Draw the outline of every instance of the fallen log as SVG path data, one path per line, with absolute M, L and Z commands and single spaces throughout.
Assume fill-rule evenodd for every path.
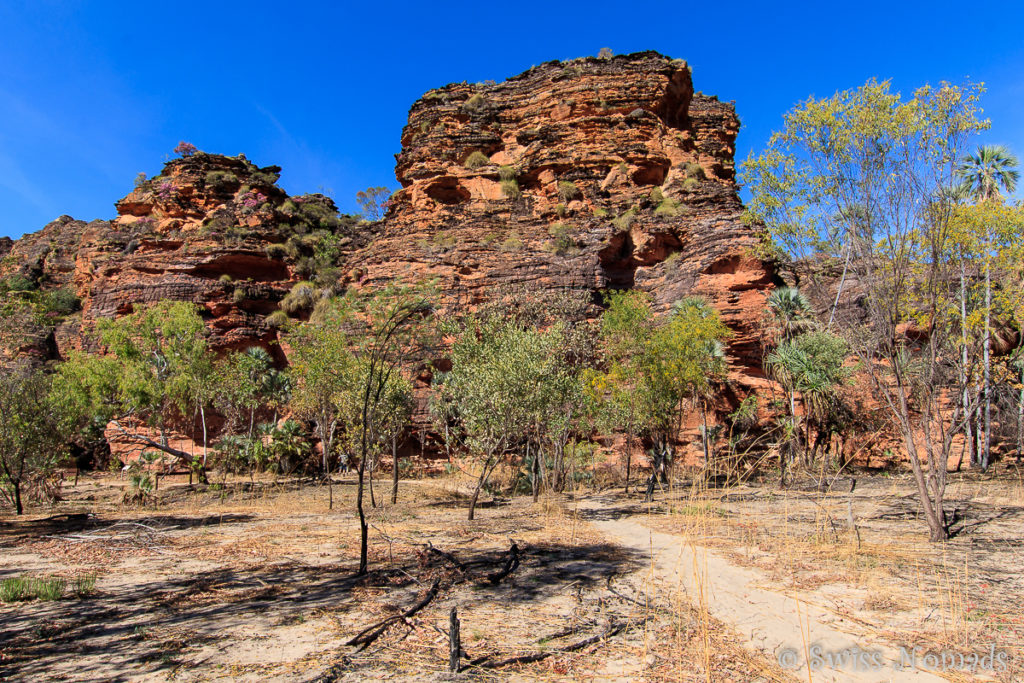
M 397 622 L 406 620 L 427 606 L 438 595 L 440 584 L 440 578 L 436 578 L 424 597 L 415 604 L 400 614 L 391 616 L 364 629 L 345 644 L 349 646 L 359 646 L 356 652 L 360 652 L 370 645 L 384 633 L 388 627 Z
M 504 566 L 501 571 L 487 575 L 487 581 L 493 585 L 498 585 L 501 581 L 512 573 L 520 564 L 520 557 L 519 547 L 513 539 L 507 555 Z

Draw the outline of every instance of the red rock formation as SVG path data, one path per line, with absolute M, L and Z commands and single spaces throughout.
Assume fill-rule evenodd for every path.
M 762 382 L 759 330 L 766 293 L 777 281 L 772 269 L 752 255 L 756 237 L 741 220 L 743 210 L 734 180 L 734 142 L 739 126 L 733 106 L 694 92 L 686 63 L 649 52 L 606 59 L 591 58 L 544 64 L 498 84 L 454 84 L 429 92 L 412 106 L 395 172 L 403 188 L 394 195 L 384 234 L 353 259 L 362 282 L 437 277 L 449 307 L 484 301 L 498 285 L 597 291 L 609 288 L 638 288 L 651 292 L 660 311 L 687 294 L 704 296 L 716 307 L 735 334 L 728 347 L 735 385 L 745 392 Z
M 14 243 L 0 274 L 19 273 L 46 289 L 72 287 L 81 301 L 82 310 L 55 330 L 57 355 L 80 345 L 95 320 L 130 313 L 133 307 L 166 299 L 191 301 L 203 307 L 211 332 L 211 343 L 217 350 L 261 345 L 280 355 L 276 346 L 277 330 L 265 321 L 294 283 L 312 275 L 308 256 L 313 250 L 308 238 L 322 228 L 340 236 L 335 243 L 342 252 L 368 236 L 356 230 L 356 219 L 338 217 L 332 201 L 318 194 L 290 198 L 275 185 L 280 169 L 276 167 L 259 168 L 241 156 L 234 158 L 200 153 L 169 162 L 159 176 L 143 182 L 116 205 L 119 216 L 112 221 L 81 222 L 65 216 Z

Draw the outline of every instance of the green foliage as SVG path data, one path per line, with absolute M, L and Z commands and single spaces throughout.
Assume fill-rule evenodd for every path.
M 605 217 L 609 215 L 608 211 L 602 207 L 594 207 L 593 212 L 593 216 L 596 218 L 601 218 Z
M 295 284 L 289 292 L 280 302 L 280 309 L 286 313 L 291 315 L 311 310 L 316 302 L 318 296 L 317 291 L 313 284 L 307 281 L 303 281 Z
M 635 217 L 636 213 L 635 207 L 629 209 L 611 221 L 617 232 L 625 232 L 629 230 Z
M 224 171 L 210 171 L 205 177 L 205 185 L 213 191 L 224 192 L 234 190 L 238 188 L 240 184 L 238 177 L 232 173 Z
M 457 239 L 455 235 L 446 231 L 440 231 L 434 235 L 431 241 L 432 246 L 437 250 L 446 251 L 451 250 L 457 243 Z
M 508 165 L 501 165 L 498 170 L 499 179 L 502 181 L 515 181 L 517 174 L 515 167 Z
M 505 197 L 509 199 L 517 199 L 521 197 L 521 192 L 517 180 L 513 178 L 508 179 L 504 179 L 500 181 L 500 186 Z
M 62 385 L 54 383 L 51 377 L 29 367 L 0 367 L 0 497 L 7 498 L 18 514 L 23 513 L 22 488 L 27 482 L 43 480 L 67 453 L 67 440 L 71 433 L 74 414 L 69 410 Z
M 706 175 L 704 169 L 700 164 L 693 162 L 688 162 L 682 165 L 685 178 L 698 181 L 706 179 Z
M 545 245 L 545 249 L 550 252 L 559 255 L 564 255 L 572 251 L 576 250 L 576 242 L 570 237 L 571 227 L 564 223 L 558 222 L 549 226 L 548 232 L 552 239 Z
M 665 197 L 658 205 L 655 210 L 655 215 L 667 217 L 674 217 L 679 215 L 682 211 L 681 203 L 673 198 Z
M 37 289 L 38 285 L 35 281 L 21 274 L 12 274 L 0 281 L 0 290 L 13 292 L 30 291 Z
M 486 104 L 486 100 L 483 94 L 477 93 L 469 97 L 463 104 L 463 109 L 468 112 L 477 113 L 483 109 Z
M 513 233 L 506 238 L 501 244 L 500 249 L 502 252 L 511 253 L 520 252 L 524 247 L 524 243 L 517 234 Z
M 683 191 L 690 192 L 696 191 L 699 187 L 699 181 L 695 178 L 685 178 L 681 184 L 681 188 Z
M 772 291 L 767 300 L 767 307 L 783 340 L 788 340 L 814 326 L 813 310 L 807 297 L 796 288 L 792 287 L 781 287 Z
M 291 320 L 287 313 L 282 310 L 275 310 L 266 317 L 266 323 L 271 327 L 278 329 L 286 328 L 291 322 Z
M 242 287 L 237 287 L 233 290 L 232 297 L 232 303 L 238 304 L 244 301 L 247 297 L 245 289 Z
M 660 204 L 665 198 L 663 191 L 660 187 L 655 187 L 650 193 L 649 197 L 652 203 L 656 204 Z
M 698 298 L 678 300 L 667 317 L 659 322 L 654 318 L 649 295 L 633 290 L 624 292 L 610 292 L 606 298 L 607 308 L 601 318 L 601 348 L 604 371 L 588 373 L 588 387 L 596 412 L 597 423 L 605 428 L 624 431 L 630 437 L 654 431 L 666 437 L 678 428 L 687 403 L 696 404 L 709 396 L 713 382 L 724 376 L 725 363 L 722 343 L 730 334 L 714 309 Z
M 79 598 L 85 598 L 95 593 L 95 589 L 97 578 L 96 573 L 90 573 L 86 574 L 78 574 L 72 579 L 71 590 L 74 595 Z
M 843 366 L 850 349 L 844 339 L 825 331 L 811 331 L 781 343 L 765 360 L 766 367 L 775 379 L 789 391 L 799 392 L 810 413 L 822 420 L 837 399 L 838 389 L 848 377 L 849 371 Z
M 474 170 L 491 164 L 490 160 L 486 155 L 479 151 L 473 151 L 464 162 L 464 167 L 471 170 Z
M 42 601 L 54 601 L 63 597 L 66 587 L 66 580 L 59 577 L 34 578 L 26 577 L 12 577 L 0 581 L 0 602 L 8 603 L 34 599 Z
M 565 203 L 577 198 L 581 194 L 579 189 L 572 181 L 559 181 L 557 184 L 557 190 L 560 200 Z
M 128 414 L 145 418 L 151 425 L 163 430 L 166 419 L 175 411 L 183 411 L 194 405 L 206 389 L 205 383 L 212 372 L 212 357 L 206 339 L 207 331 L 194 303 L 165 301 L 115 320 L 101 320 L 98 326 L 101 341 L 108 353 L 104 355 L 75 354 L 59 367 L 58 374 L 67 400 L 82 423 L 91 420 L 116 420 Z

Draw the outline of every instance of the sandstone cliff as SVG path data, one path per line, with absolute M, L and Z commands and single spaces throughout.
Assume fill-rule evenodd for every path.
M 762 381 L 759 333 L 766 292 L 778 281 L 770 267 L 751 255 L 755 235 L 741 220 L 743 209 L 737 193 L 733 154 L 739 124 L 733 106 L 694 92 L 687 63 L 649 52 L 604 59 L 593 58 L 547 63 L 498 84 L 453 84 L 430 92 L 412 105 L 395 171 L 403 188 L 394 195 L 383 234 L 353 259 L 365 284 L 394 278 L 438 278 L 449 306 L 472 304 L 486 299 L 496 286 L 560 288 L 596 293 L 607 288 L 638 288 L 651 292 L 661 311 L 686 294 L 706 296 L 735 334 L 728 347 L 735 386 L 748 390 Z
M 262 345 L 278 355 L 277 328 L 266 319 L 296 282 L 317 277 L 328 287 L 335 283 L 340 273 L 333 265 L 371 236 L 373 230 L 351 217 L 339 217 L 331 199 L 318 195 L 290 197 L 276 185 L 279 167 L 259 168 L 244 158 L 199 153 L 167 163 L 161 174 L 151 179 L 139 178 L 136 189 L 116 204 L 118 218 L 87 223 L 65 216 L 14 243 L 0 268 L 0 275 L 17 275 L 41 290 L 70 289 L 80 300 L 81 312 L 68 317 L 54 327 L 53 344 L 57 357 L 88 342 L 88 332 L 96 320 L 130 313 L 133 307 L 166 299 L 191 301 L 201 306 L 211 332 L 211 343 L 217 350 Z

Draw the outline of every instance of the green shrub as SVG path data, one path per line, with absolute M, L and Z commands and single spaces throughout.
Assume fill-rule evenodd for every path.
M 694 162 L 688 162 L 683 165 L 684 174 L 687 179 L 691 178 L 699 180 L 705 179 L 706 177 L 703 167 Z
M 508 180 L 502 180 L 500 184 L 503 193 L 506 198 L 513 199 L 518 199 L 522 195 L 518 183 L 515 179 L 510 179 Z
M 517 175 L 516 169 L 510 165 L 501 165 L 498 170 L 499 180 L 504 181 L 515 180 Z
M 232 299 L 233 303 L 238 304 L 246 299 L 246 293 L 244 288 L 239 287 L 235 288 L 232 294 Z
M 664 266 L 667 273 L 672 274 L 677 270 L 681 254 L 681 252 L 673 252 L 664 260 Z
M 77 311 L 81 308 L 81 301 L 74 290 L 68 287 L 47 292 L 43 301 L 43 306 L 46 311 L 53 312 L 62 315 L 69 315 Z
M 679 201 L 671 198 L 664 198 L 655 210 L 655 214 L 660 216 L 671 217 L 679 215 L 681 212 L 681 205 Z
M 291 320 L 287 314 L 282 310 L 275 310 L 266 317 L 266 323 L 271 327 L 277 329 L 287 327 Z
M 206 174 L 205 181 L 206 186 L 215 191 L 222 191 L 234 188 L 239 185 L 239 179 L 234 174 L 223 171 L 212 171 Z
M 593 212 L 593 217 L 600 218 L 608 216 L 609 212 L 605 209 L 601 207 L 594 207 Z
M 233 282 L 233 278 L 228 274 L 224 273 L 219 278 L 219 282 L 223 284 L 229 284 Z
M 555 214 L 561 218 L 565 217 L 568 211 L 567 206 L 563 203 L 559 203 L 555 208 Z
M 302 311 L 311 309 L 315 303 L 317 298 L 317 293 L 311 282 L 298 282 L 285 297 L 280 301 L 280 308 L 288 314 L 294 314 Z
M 476 93 L 467 99 L 463 106 L 463 110 L 470 112 L 478 112 L 483 108 L 486 103 L 484 96 L 480 93 Z
M 66 580 L 59 577 L 38 578 L 18 577 L 13 577 L 0 581 L 0 602 L 13 602 L 32 599 L 34 598 L 43 601 L 57 600 L 64 596 L 66 585 Z
M 42 601 L 50 601 L 57 600 L 63 597 L 66 587 L 66 583 L 65 579 L 57 577 L 35 579 L 33 583 L 33 591 L 36 598 Z
M 464 167 L 471 170 L 474 170 L 484 166 L 490 165 L 490 160 L 486 155 L 479 151 L 475 151 L 464 161 Z
M 660 204 L 665 198 L 663 191 L 660 187 L 655 187 L 651 192 L 649 196 L 651 201 L 655 204 Z
M 699 187 L 699 181 L 695 178 L 686 178 L 681 185 L 682 189 L 687 192 L 691 192 L 697 190 Z
M 622 232 L 629 230 L 635 217 L 636 212 L 635 208 L 631 208 L 611 221 L 617 231 Z
M 268 258 L 273 259 L 285 259 L 288 255 L 288 250 L 285 245 L 276 243 L 265 246 L 264 251 Z
M 517 234 L 514 233 L 503 241 L 500 248 L 502 252 L 505 252 L 509 253 L 522 251 L 524 244 Z
M 11 274 L 5 279 L 4 283 L 8 291 L 29 291 L 37 289 L 37 284 L 31 279 L 25 276 L 18 274 Z
M 558 191 L 558 195 L 562 202 L 566 203 L 580 196 L 580 190 L 573 182 L 567 181 L 559 181 L 557 185 Z
M 564 223 L 559 222 L 551 225 L 548 231 L 552 239 L 545 246 L 546 251 L 559 255 L 563 255 L 575 249 L 575 243 L 570 236 L 570 226 Z

